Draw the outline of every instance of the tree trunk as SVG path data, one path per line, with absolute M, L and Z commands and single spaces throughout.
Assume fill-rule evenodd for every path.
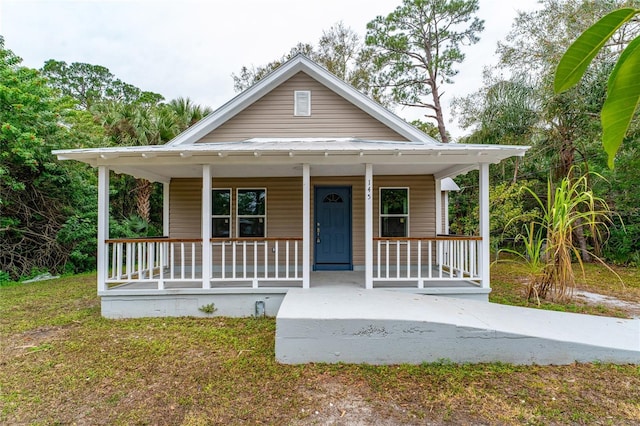
M 440 97 L 437 85 L 435 84 L 435 80 L 432 80 L 431 88 L 433 100 L 433 104 L 436 116 L 437 124 L 442 143 L 448 143 L 449 139 L 446 130 L 440 101 Z
M 579 247 L 581 254 L 582 260 L 587 263 L 592 262 L 592 257 L 588 249 L 587 240 L 584 233 L 582 221 L 579 217 L 576 221 L 575 235 L 578 242 Z
M 136 199 L 138 215 L 148 223 L 150 222 L 150 201 L 153 188 L 153 184 L 149 181 L 145 179 L 138 179 L 137 184 L 136 193 L 137 199 Z

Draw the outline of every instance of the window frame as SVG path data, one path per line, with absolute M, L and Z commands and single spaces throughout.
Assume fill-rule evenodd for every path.
M 311 90 L 294 90 L 294 117 L 311 117 Z M 301 99 L 298 98 L 302 96 L 306 95 L 306 100 L 305 105 L 302 105 Z
M 383 238 L 410 238 L 410 187 L 379 187 L 379 210 L 378 214 L 379 218 L 379 236 Z M 396 213 L 388 214 L 383 213 L 383 199 L 382 192 L 385 190 L 406 190 L 406 214 L 398 214 Z M 400 237 L 398 236 L 389 236 L 383 235 L 384 225 L 384 218 L 405 218 L 405 235 Z
M 236 220 L 236 236 L 239 238 L 267 238 L 267 187 L 237 187 L 236 190 L 236 208 L 235 212 Z M 241 215 L 238 204 L 240 199 L 239 192 L 241 191 L 264 191 L 264 214 L 260 215 Z M 263 228 L 263 235 L 259 237 L 257 236 L 242 236 L 240 230 L 240 222 L 242 218 L 262 218 Z
M 211 188 L 211 222 L 211 238 L 231 238 L 233 229 L 233 192 L 232 188 Z M 229 195 L 229 215 L 220 215 L 214 214 L 214 191 L 227 191 Z M 216 219 L 228 219 L 228 231 L 229 235 L 225 237 L 226 236 L 213 236 L 214 230 L 213 220 Z

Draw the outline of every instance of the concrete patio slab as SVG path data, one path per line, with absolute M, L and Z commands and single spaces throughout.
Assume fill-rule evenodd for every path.
M 308 289 L 291 289 L 284 298 L 277 316 L 276 343 L 276 358 L 280 363 L 294 364 L 311 362 L 389 364 L 434 362 L 446 359 L 457 363 L 504 362 L 519 364 L 566 364 L 580 362 L 640 363 L 640 321 L 530 309 L 448 297 L 413 294 L 384 290 L 367 290 L 345 287 Z

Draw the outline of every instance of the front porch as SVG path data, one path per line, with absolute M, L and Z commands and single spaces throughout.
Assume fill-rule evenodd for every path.
M 483 286 L 479 275 L 478 250 L 482 240 L 477 237 L 442 236 L 430 238 L 374 238 L 372 242 L 375 248 L 369 288 L 366 267 L 350 271 L 316 271 L 306 268 L 308 278 L 304 280 L 302 238 L 279 239 L 275 238 L 256 239 L 210 240 L 210 261 L 207 268 L 202 265 L 202 239 L 184 240 L 164 238 L 107 240 L 105 246 L 108 256 L 108 271 L 103 278 L 105 285 L 98 293 L 102 301 L 102 315 L 109 318 L 151 317 L 156 316 L 209 316 L 200 309 L 207 306 L 215 307 L 215 315 L 234 316 L 276 316 L 285 297 L 293 289 L 311 291 L 322 289 L 367 289 L 371 291 L 391 291 L 427 295 L 436 295 L 487 301 L 490 288 Z M 203 280 L 202 270 L 210 270 Z
M 248 288 L 252 289 L 271 288 L 305 288 L 347 284 L 356 287 L 367 288 L 367 283 L 371 282 L 370 288 L 395 288 L 419 290 L 445 288 L 489 288 L 482 285 L 478 255 L 483 240 L 479 237 L 439 236 L 431 238 L 372 238 L 374 247 L 372 268 L 357 268 L 353 271 L 315 271 L 305 270 L 302 246 L 303 238 L 219 239 L 209 239 L 209 263 L 203 268 L 203 247 L 201 239 L 142 238 L 105 240 L 109 268 L 105 270 L 103 293 L 128 290 L 157 290 Z M 305 279 L 305 271 L 309 277 Z

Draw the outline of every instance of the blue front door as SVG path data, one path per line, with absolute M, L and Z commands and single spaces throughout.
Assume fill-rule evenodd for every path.
M 351 207 L 351 187 L 329 187 L 317 186 L 315 190 L 315 216 L 313 237 L 315 242 L 315 257 L 314 270 L 352 270 L 352 262 Z

